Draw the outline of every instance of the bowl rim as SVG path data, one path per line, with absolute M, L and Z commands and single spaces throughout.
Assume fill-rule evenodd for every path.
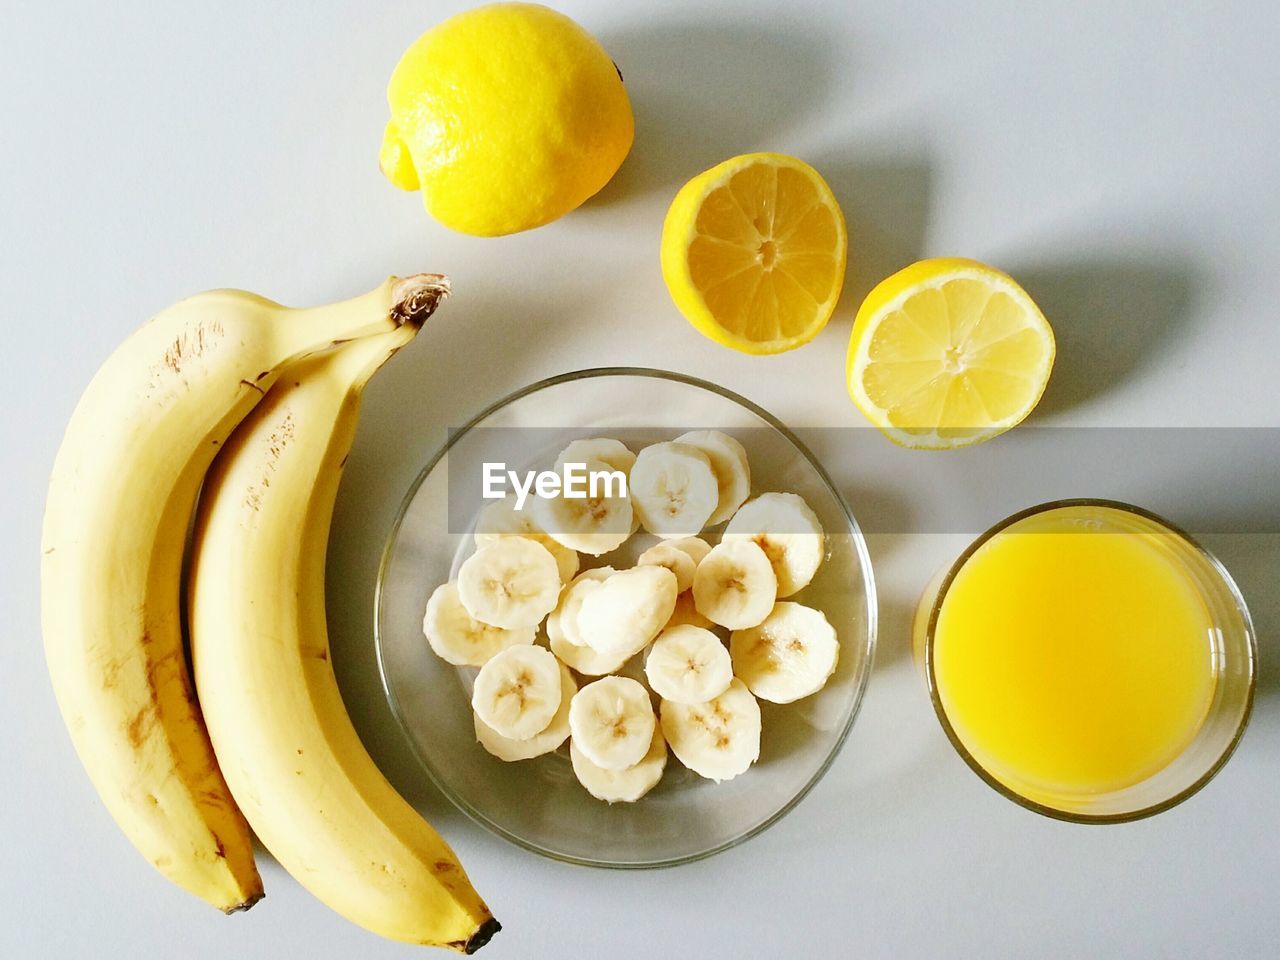
M 705 859 L 753 839 L 795 809 L 828 772 L 845 743 L 862 706 L 874 662 L 878 629 L 878 601 L 874 573 L 865 537 L 844 496 L 815 455 L 791 429 L 764 408 L 728 388 L 692 375 L 648 367 L 609 366 L 580 369 L 537 380 L 486 405 L 460 428 L 451 431 L 445 443 L 435 451 L 410 484 L 401 501 L 385 542 L 376 575 L 373 613 L 374 643 L 380 681 L 389 707 L 415 758 L 436 788 L 471 821 L 495 835 L 533 853 L 563 863 L 607 869 L 634 870 L 673 867 Z M 861 647 L 861 671 L 855 682 L 849 715 L 824 759 L 803 786 L 779 808 L 745 832 L 693 854 L 658 859 L 614 862 L 573 855 L 545 847 L 509 830 L 463 800 L 440 777 L 415 740 L 388 676 L 382 631 L 382 605 L 385 582 L 405 516 L 426 478 L 461 438 L 494 413 L 535 392 L 579 380 L 623 376 L 673 381 L 707 390 L 745 408 L 781 434 L 807 460 L 836 501 L 848 525 L 861 571 L 866 613 L 866 635 Z
M 1096 825 L 1126 823 L 1149 818 L 1179 805 L 1203 789 L 1223 768 L 1239 746 L 1251 718 L 1256 695 L 1258 654 L 1256 632 L 1244 597 L 1234 579 L 1217 556 L 1182 527 L 1151 511 L 1127 502 L 1108 498 L 1078 497 L 1046 501 L 1019 510 L 990 527 L 969 544 L 945 572 L 931 606 L 926 626 L 923 656 L 928 692 L 937 718 L 952 746 L 971 769 L 996 792 L 1020 806 L 1049 818 L 1073 824 Z M 1066 810 L 1026 797 L 991 774 L 964 744 L 948 718 L 938 685 L 935 669 L 935 636 L 938 619 L 949 588 L 967 561 L 985 544 L 1002 531 L 1023 520 L 1051 511 L 1070 507 L 1102 507 L 1133 515 L 1162 527 L 1185 542 L 1202 557 L 1221 579 L 1241 618 L 1246 640 L 1247 660 L 1247 682 L 1244 706 L 1235 730 L 1222 751 L 1192 783 L 1163 799 L 1128 811 L 1098 814 Z

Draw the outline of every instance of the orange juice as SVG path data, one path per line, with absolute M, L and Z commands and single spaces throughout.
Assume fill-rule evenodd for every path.
M 1179 756 L 1196 737 L 1214 700 L 1215 684 L 1215 624 L 1187 556 L 1192 547 L 1178 533 L 1155 526 L 1136 530 L 1108 520 L 1108 511 L 1123 517 L 1123 511 L 1107 507 L 1070 505 L 1028 515 L 992 535 L 967 557 L 946 587 L 933 632 L 932 669 L 937 698 L 955 737 L 986 772 L 1017 794 L 1048 806 L 1071 808 L 1074 801 L 1125 789 L 1159 772 Z

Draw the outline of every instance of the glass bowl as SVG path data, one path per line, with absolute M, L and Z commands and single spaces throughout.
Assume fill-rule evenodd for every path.
M 459 430 L 422 470 L 405 497 L 384 552 L 375 602 L 377 652 L 386 695 L 425 771 L 446 796 L 477 823 L 523 848 L 559 860 L 600 867 L 637 868 L 668 866 L 710 856 L 758 834 L 792 809 L 828 770 L 854 721 L 870 673 L 876 633 L 876 599 L 867 547 L 853 515 L 819 463 L 781 422 L 744 398 L 697 378 L 651 369 L 609 368 L 574 372 L 535 383 L 494 404 Z M 475 669 L 453 667 L 433 654 L 421 631 L 426 602 L 434 587 L 453 578 L 473 547 L 472 526 L 482 504 L 479 463 L 504 461 L 510 469 L 550 469 L 557 453 L 575 437 L 614 436 L 635 448 L 697 428 L 717 428 L 736 436 L 746 447 L 752 470 L 752 494 L 773 490 L 800 493 L 817 514 L 827 535 L 827 556 L 813 581 L 793 599 L 822 609 L 837 631 L 842 649 L 836 673 L 819 693 L 787 706 L 762 703 L 761 759 L 743 775 L 720 785 L 695 775 L 670 755 L 662 782 L 638 803 L 609 805 L 590 796 L 575 780 L 566 747 L 533 760 L 505 763 L 488 754 L 476 741 L 469 700 Z M 584 566 L 629 564 L 654 538 L 641 532 L 615 552 L 599 558 L 582 557 Z M 715 543 L 716 528 L 703 535 Z

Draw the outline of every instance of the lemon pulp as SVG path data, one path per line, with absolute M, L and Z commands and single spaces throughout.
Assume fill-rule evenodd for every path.
M 715 341 L 747 353 L 766 354 L 792 349 L 812 339 L 825 326 L 839 298 L 848 251 L 844 218 L 830 188 L 815 170 L 797 159 L 778 154 L 760 153 L 733 158 L 692 179 L 678 194 L 663 225 L 662 270 L 675 304 L 695 328 Z
M 939 449 L 962 446 L 988 439 L 1016 425 L 1035 407 L 1047 384 L 1055 352 L 1052 330 L 1030 297 L 1007 274 L 973 261 L 951 258 L 920 261 L 881 282 L 867 297 L 855 321 L 848 356 L 848 387 L 855 404 L 883 432 L 902 446 Z

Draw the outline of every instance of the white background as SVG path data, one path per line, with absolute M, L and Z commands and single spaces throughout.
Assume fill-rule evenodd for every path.
M 1235 759 L 1205 791 L 1176 810 L 1133 826 L 1089 828 L 1042 820 L 990 792 L 948 747 L 906 654 L 907 611 L 929 576 L 964 544 L 966 536 L 873 536 L 883 622 L 877 666 L 855 731 L 830 774 L 794 813 L 750 844 L 687 868 L 625 875 L 557 865 L 504 844 L 456 813 L 417 770 L 382 700 L 370 639 L 373 579 L 386 530 L 404 489 L 447 432 L 489 401 L 538 378 L 585 366 L 635 363 L 695 373 L 743 393 L 795 426 L 860 424 L 843 391 L 844 350 L 853 312 L 873 281 L 921 255 L 966 254 L 1006 267 L 1038 297 L 1059 332 L 1059 364 L 1038 424 L 1279 426 L 1280 110 L 1280 25 L 1273 2 L 732 3 L 561 3 L 601 39 L 622 67 L 638 116 L 636 147 L 615 182 L 579 212 L 533 233 L 498 240 L 457 237 L 428 221 L 417 199 L 390 188 L 376 171 L 386 77 L 417 32 L 464 5 L 453 1 L 11 4 L 0 37 L 0 105 L 5 159 L 0 191 L 4 486 L 0 573 L 7 643 L 0 673 L 0 753 L 5 834 L 0 870 L 0 955 L 55 957 L 407 957 L 423 951 L 381 941 L 335 917 L 266 862 L 267 899 L 248 914 L 225 918 L 165 882 L 134 853 L 102 808 L 73 756 L 44 674 L 37 615 L 38 530 L 45 481 L 61 431 L 84 384 L 111 349 L 148 315 L 188 293 L 215 286 L 247 287 L 288 303 L 315 304 L 365 291 L 387 274 L 439 269 L 453 276 L 456 294 L 418 341 L 374 381 L 339 501 L 328 575 L 335 664 L 358 726 L 384 770 L 448 837 L 506 928 L 484 953 L 500 958 L 828 956 L 888 957 L 1273 957 L 1280 931 L 1276 815 L 1280 778 L 1278 536 L 1207 537 L 1241 582 L 1257 622 L 1264 659 L 1255 719 Z M 761 147 L 809 159 L 830 179 L 851 223 L 851 269 L 837 317 L 811 346 L 771 360 L 744 358 L 701 339 L 674 312 L 656 262 L 661 218 L 678 184 L 715 161 Z M 822 454 L 857 512 L 910 511 L 882 476 L 870 485 L 858 470 L 862 452 L 886 441 L 863 429 Z M 1249 481 L 1229 484 L 1247 516 Z

